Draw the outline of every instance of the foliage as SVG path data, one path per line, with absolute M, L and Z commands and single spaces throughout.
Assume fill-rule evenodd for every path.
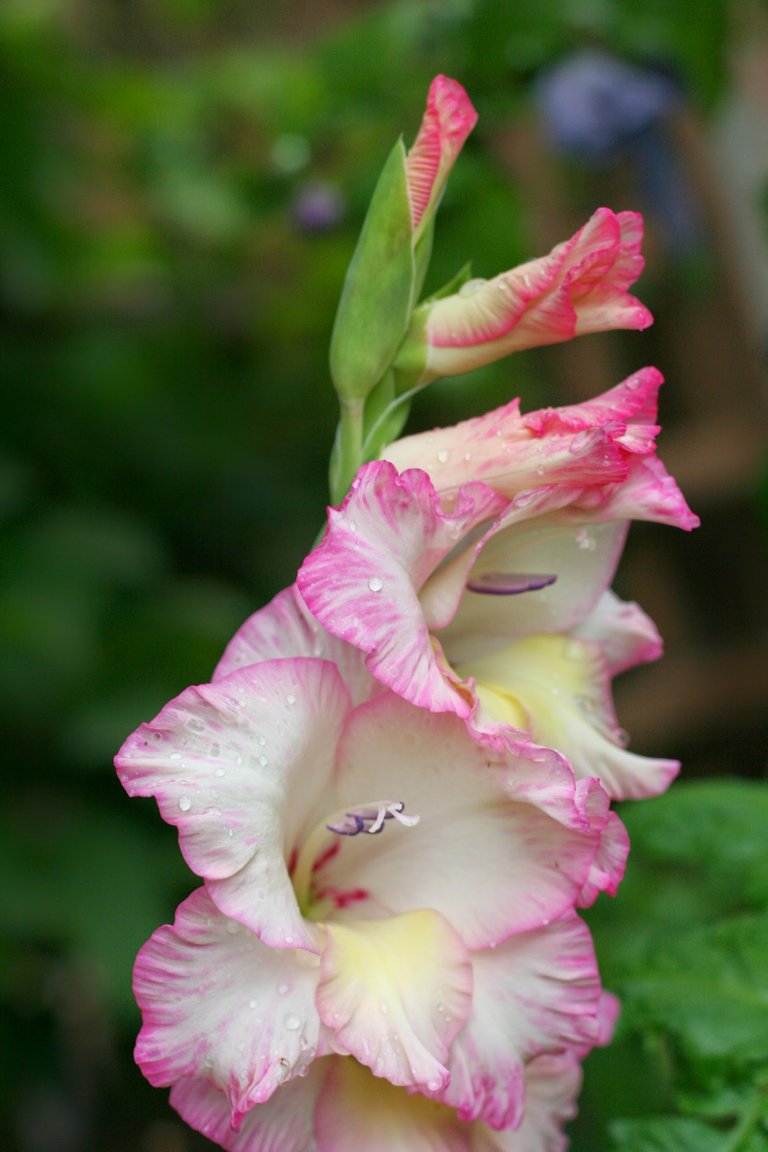
M 632 842 L 629 868 L 616 904 L 600 903 L 590 918 L 606 985 L 620 995 L 624 1007 L 615 1045 L 590 1059 L 575 1152 L 597 1147 L 623 1152 L 754 1152 L 768 1143 L 768 862 L 765 851 L 768 791 L 764 785 L 730 779 L 679 783 L 666 796 L 622 809 Z

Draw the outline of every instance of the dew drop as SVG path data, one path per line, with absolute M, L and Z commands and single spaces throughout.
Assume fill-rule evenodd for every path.
M 298 1016 L 294 1014 L 290 1014 L 285 1017 L 284 1022 L 285 1028 L 291 1031 L 295 1031 L 299 1029 L 301 1025 L 301 1022 Z
M 269 761 L 267 757 L 261 754 L 258 759 L 260 766 L 265 767 L 268 765 Z
M 288 704 L 292 706 L 296 704 L 296 697 L 293 693 L 289 693 L 286 698 Z
M 439 463 L 444 464 L 448 461 L 449 453 L 445 450 L 440 450 L 437 454 L 437 459 Z
M 286 994 L 289 990 L 287 983 L 280 983 L 277 988 L 278 994 L 282 996 Z
M 258 1001 L 255 999 L 251 999 L 248 1004 L 249 1008 L 252 1009 L 256 1009 L 258 1005 Z
M 440 1088 L 440 1081 L 436 1079 L 428 1080 L 427 1086 L 428 1090 L 433 1092 L 437 1092 Z
M 217 777 L 222 778 L 226 775 L 226 770 L 223 766 L 216 769 L 215 774 Z
M 186 796 L 181 796 L 178 801 L 178 805 L 179 809 L 183 812 L 189 811 L 192 805 L 190 798 Z
M 381 578 L 377 577 L 371 577 L 368 581 L 368 587 L 370 591 L 374 592 L 378 592 L 382 590 L 383 586 L 383 582 Z
M 259 746 L 264 747 L 266 744 L 266 738 L 262 735 L 261 734 L 258 738 L 258 742 Z

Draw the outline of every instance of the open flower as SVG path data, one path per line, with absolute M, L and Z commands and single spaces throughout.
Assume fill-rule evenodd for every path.
M 577 782 L 555 755 L 521 756 L 512 741 L 491 746 L 471 737 L 456 716 L 430 714 L 385 691 L 355 707 L 333 663 L 301 656 L 246 666 L 208 685 L 188 689 L 128 740 L 115 760 L 122 782 L 131 795 L 154 795 L 165 820 L 177 826 L 183 856 L 206 884 L 179 909 L 175 926 L 157 931 L 138 959 L 134 986 L 145 1017 L 136 1057 L 153 1084 L 168 1085 L 203 1079 L 227 1097 L 232 1126 L 308 1070 L 314 1057 L 328 1053 L 351 1056 L 385 1080 L 450 1105 L 460 1117 L 500 1128 L 520 1125 L 523 1109 L 523 1068 L 530 1059 L 547 1052 L 589 1048 L 599 1036 L 601 999 L 591 940 L 572 908 L 587 888 L 615 886 L 620 875 L 608 859 L 619 825 L 597 780 Z
M 516 403 L 460 426 L 393 444 L 386 454 L 407 469 L 399 474 L 388 460 L 363 467 L 341 509 L 330 509 L 326 538 L 305 561 L 297 580 L 308 609 L 326 629 L 365 652 L 368 670 L 386 686 L 421 707 L 461 715 L 475 732 L 501 724 L 566 754 L 577 776 L 599 775 L 613 797 L 637 797 L 661 791 L 677 770 L 674 761 L 644 759 L 628 752 L 611 705 L 610 676 L 619 667 L 659 654 L 659 640 L 651 624 L 636 607 L 622 604 L 607 594 L 631 519 L 655 520 L 691 529 L 698 522 L 655 454 L 657 371 L 647 369 L 590 403 L 521 416 Z
M 522 349 L 566 341 L 578 335 L 621 328 L 642 329 L 653 323 L 650 312 L 627 291 L 643 270 L 644 262 L 640 252 L 643 233 L 642 216 L 631 212 L 616 213 L 601 207 L 573 237 L 555 247 L 548 256 L 533 260 L 489 280 L 470 279 L 455 293 L 422 303 L 413 313 L 410 329 L 396 359 L 396 367 L 413 378 L 417 386 L 438 378 L 464 373 Z

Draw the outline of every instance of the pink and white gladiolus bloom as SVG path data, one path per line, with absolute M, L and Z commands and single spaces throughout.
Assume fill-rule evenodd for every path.
M 655 369 L 644 369 L 594 401 L 522 415 L 517 402 L 455 427 L 400 440 L 386 450 L 387 459 L 362 467 L 342 508 L 330 510 L 326 538 L 305 561 L 297 580 L 308 609 L 327 630 L 365 652 L 367 667 L 384 685 L 420 707 L 457 714 L 475 733 L 517 730 L 521 737 L 564 753 L 578 777 L 599 776 L 613 798 L 649 796 L 663 790 L 678 769 L 675 761 L 646 759 L 628 752 L 612 707 L 610 681 L 615 672 L 660 654 L 660 642 L 654 626 L 635 605 L 622 604 L 608 591 L 631 519 L 652 520 L 688 529 L 699 523 L 655 453 L 657 391 L 662 378 Z
M 645 265 L 640 251 L 644 226 L 640 214 L 600 208 L 574 236 L 555 247 L 548 256 L 533 260 L 488 280 L 471 278 L 456 293 L 422 303 L 413 313 L 410 330 L 396 358 L 395 367 L 420 386 L 437 378 L 461 374 L 493 362 L 513 352 L 542 345 L 562 342 L 583 334 L 616 329 L 644 329 L 652 323 L 650 311 L 628 292 Z
M 459 718 L 418 709 L 386 690 L 355 706 L 333 662 L 299 657 L 251 664 L 183 693 L 128 739 L 115 762 L 129 794 L 156 797 L 163 818 L 178 828 L 181 851 L 205 884 L 179 908 L 175 924 L 157 931 L 137 958 L 134 989 L 145 1016 L 135 1055 L 154 1085 L 176 1085 L 177 1103 L 188 1121 L 219 1140 L 223 1099 L 231 1129 L 224 1146 L 258 1152 L 277 1147 L 263 1132 L 257 1111 L 275 1098 L 272 1113 L 291 1133 L 281 1095 L 293 1082 L 299 1100 L 318 1083 L 312 1060 L 331 1054 L 354 1059 L 383 1081 L 439 1102 L 465 1122 L 478 1120 L 493 1129 L 518 1128 L 524 1119 L 526 1065 L 548 1053 L 585 1052 L 602 1037 L 604 1005 L 589 933 L 572 909 L 602 889 L 615 890 L 624 865 L 624 832 L 597 780 L 577 781 L 559 758 L 544 751 L 523 757 L 513 739 L 488 744 L 471 736 Z M 311 1148 L 286 1136 L 280 1148 Z M 318 1149 L 344 1147 L 318 1137 Z

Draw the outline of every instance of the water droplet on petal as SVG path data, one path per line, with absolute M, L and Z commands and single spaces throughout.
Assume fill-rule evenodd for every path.
M 383 587 L 383 582 L 381 578 L 377 577 L 371 577 L 368 581 L 368 587 L 370 591 L 375 592 L 379 592 Z
M 301 1026 L 301 1022 L 298 1016 L 294 1014 L 288 1014 L 284 1020 L 284 1024 L 287 1030 L 294 1031 L 298 1030 Z
M 440 450 L 437 454 L 437 459 L 439 463 L 444 464 L 448 461 L 449 453 L 445 450 Z
M 178 805 L 179 809 L 183 812 L 189 811 L 192 805 L 192 802 L 189 797 L 185 796 L 181 796 L 178 801 Z
M 286 698 L 288 704 L 292 706 L 296 703 L 296 697 L 293 693 L 289 693 Z
M 224 767 L 220 767 L 215 770 L 215 775 L 220 778 L 224 777 L 226 774 L 226 770 Z
M 288 986 L 285 982 L 278 984 L 277 990 L 278 994 L 282 996 L 286 994 L 289 990 Z
M 258 1001 L 255 999 L 251 999 L 248 1005 L 250 1009 L 255 1009 L 258 1005 Z

